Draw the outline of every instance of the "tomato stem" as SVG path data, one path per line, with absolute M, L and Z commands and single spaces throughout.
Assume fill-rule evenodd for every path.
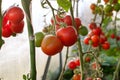
M 120 77 L 116 75 L 120 74 L 119 73 L 120 62 L 120 58 L 118 58 L 118 63 L 115 69 L 114 76 L 113 74 L 113 79 L 111 80 L 116 80 L 116 78 Z M 117 80 L 118 80 L 118 79 L 117 78 Z
M 30 4 L 32 0 L 27 1 L 29 0 L 21 0 L 23 8 L 25 12 L 27 17 L 26 16 L 27 21 L 28 35 L 29 39 L 30 51 L 30 67 L 31 71 L 30 72 L 30 76 L 31 80 L 36 80 L 36 73 L 37 75 L 36 70 L 36 63 L 35 59 L 36 61 L 35 54 L 35 46 L 34 33 L 31 20 L 30 11 L 31 10 L 29 10 L 31 5 Z
M 81 65 L 80 66 L 81 78 L 81 80 L 83 80 L 84 75 L 83 71 L 84 73 L 83 68 L 83 55 L 81 42 L 80 36 L 78 36 L 78 38 L 77 43 L 79 56 Z M 77 32 L 76 25 L 74 19 L 73 9 L 71 5 L 70 12 L 72 17 L 72 21 L 74 26 Z M 70 0 L 71 4 L 73 2 Z M 78 32 L 77 33 L 78 35 Z
M 62 71 L 58 80 L 63 80 L 63 76 L 65 69 L 65 67 L 67 63 L 68 55 L 69 51 L 69 47 L 67 47 L 66 56 L 64 65 Z
M 2 38 L 2 14 L 1 10 L 2 4 L 2 0 L 0 0 L 0 49 L 4 43 L 4 40 Z
M 47 62 L 46 65 L 42 79 L 42 80 L 46 80 L 46 78 L 48 71 L 51 59 L 51 56 L 48 56 Z

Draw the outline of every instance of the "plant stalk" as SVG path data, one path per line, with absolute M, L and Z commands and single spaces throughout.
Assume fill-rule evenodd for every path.
M 24 11 L 25 11 L 27 23 L 28 33 L 29 40 L 30 52 L 30 68 L 31 72 L 30 70 L 30 76 L 31 80 L 36 80 L 36 73 L 37 75 L 36 70 L 36 63 L 35 50 L 35 46 L 34 33 L 32 24 L 31 20 L 30 11 L 30 5 L 31 7 L 30 3 L 31 5 L 31 0 L 21 0 Z
M 80 60 L 80 65 L 81 63 L 80 68 L 80 70 L 81 74 L 80 72 L 81 76 L 81 79 L 79 80 L 83 80 L 84 75 L 83 71 L 84 73 L 83 68 L 83 55 L 81 42 L 80 36 L 78 36 L 78 38 L 77 43 L 79 56 Z M 71 5 L 70 12 L 72 17 L 72 21 L 74 26 L 77 32 L 75 21 L 74 23 L 74 16 L 72 7 Z M 71 0 L 69 1 L 72 2 Z M 77 33 L 78 35 L 78 32 Z
M 65 67 L 67 63 L 68 55 L 69 51 L 69 47 L 67 47 L 66 56 L 64 65 L 59 78 L 58 80 L 63 80 L 63 76 L 65 69 Z
M 0 49 L 4 43 L 4 40 L 2 38 L 2 8 L 1 10 L 2 6 L 2 0 L 0 0 Z

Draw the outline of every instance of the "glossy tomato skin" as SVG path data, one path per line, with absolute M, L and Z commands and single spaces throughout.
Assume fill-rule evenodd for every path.
M 80 66 L 80 59 L 78 58 L 74 60 L 76 65 L 76 66 Z
M 96 28 L 97 27 L 96 23 L 92 22 L 89 24 L 89 29 L 91 30 Z
M 68 63 L 68 67 L 69 69 L 74 70 L 77 66 L 74 60 L 70 60 Z
M 67 26 L 71 26 L 72 24 L 72 19 L 70 15 L 66 15 L 63 20 L 64 22 Z
M 76 26 L 77 31 L 79 29 L 81 25 L 81 21 L 80 18 L 76 17 L 77 18 L 74 18 Z
M 6 16 L 6 15 L 3 16 L 2 25 L 2 36 L 6 38 L 11 36 L 13 32 L 12 31 L 10 28 L 11 24 L 7 17 Z
M 108 50 L 110 47 L 110 43 L 106 41 L 106 42 L 102 44 L 102 48 L 105 50 Z
M 91 38 L 92 42 L 95 43 L 99 43 L 99 36 L 97 35 L 93 35 Z
M 64 28 L 59 28 L 61 29 L 57 30 L 56 34 L 59 39 L 60 39 L 63 44 L 63 45 L 68 46 L 72 46 L 77 40 L 77 33 L 75 29 L 71 26 L 68 26 Z
M 24 21 L 19 22 L 21 23 L 15 23 L 17 24 L 11 23 L 11 27 L 10 27 L 13 33 L 22 33 L 23 31 L 24 25 Z
M 46 35 L 43 39 L 41 44 L 41 48 L 43 52 L 47 55 L 52 56 L 58 53 L 59 52 L 61 52 L 63 48 L 63 44 L 61 42 L 56 36 L 50 35 Z
M 10 27 L 12 25 L 8 22 L 6 25 L 2 26 L 2 36 L 6 38 L 11 36 L 13 33 Z
M 74 74 L 72 80 L 81 80 L 81 75 L 79 74 Z
M 9 8 L 6 13 L 7 18 L 13 23 L 18 23 L 22 21 L 24 17 L 24 15 L 23 11 L 20 7 L 14 6 L 13 6 Z
M 91 39 L 89 37 L 85 37 L 83 42 L 85 43 L 83 44 L 89 45 L 89 43 Z

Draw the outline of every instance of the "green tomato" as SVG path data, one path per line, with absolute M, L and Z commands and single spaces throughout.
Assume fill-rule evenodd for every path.
M 40 47 L 41 45 L 41 43 L 44 37 L 44 34 L 42 32 L 39 32 L 35 33 L 35 45 L 36 47 Z
M 111 13 L 113 9 L 112 5 L 106 5 L 104 9 L 105 13 Z
M 114 6 L 114 10 L 118 12 L 120 9 L 120 3 L 116 3 Z
M 81 28 L 79 28 L 78 33 L 83 36 L 86 36 L 88 34 L 88 30 L 85 26 L 81 26 Z

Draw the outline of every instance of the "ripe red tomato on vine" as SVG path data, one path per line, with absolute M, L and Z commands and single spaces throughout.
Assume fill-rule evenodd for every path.
M 22 9 L 21 8 L 16 6 L 13 6 L 11 7 L 7 10 L 5 14 L 6 14 L 6 16 L 8 19 L 9 20 L 13 23 L 18 23 L 22 21 L 24 17 L 24 13 Z
M 81 75 L 79 74 L 74 74 L 72 78 L 72 80 L 81 80 Z
M 68 26 L 64 28 L 60 28 L 60 29 L 56 31 L 56 35 L 61 41 L 63 45 L 68 46 L 72 46 L 77 40 L 77 33 L 75 29 L 74 30 L 73 26 Z
M 41 48 L 43 52 L 47 55 L 52 56 L 62 51 L 63 47 L 63 44 L 62 43 L 56 36 L 52 35 L 46 35 L 43 39 L 41 44 Z

